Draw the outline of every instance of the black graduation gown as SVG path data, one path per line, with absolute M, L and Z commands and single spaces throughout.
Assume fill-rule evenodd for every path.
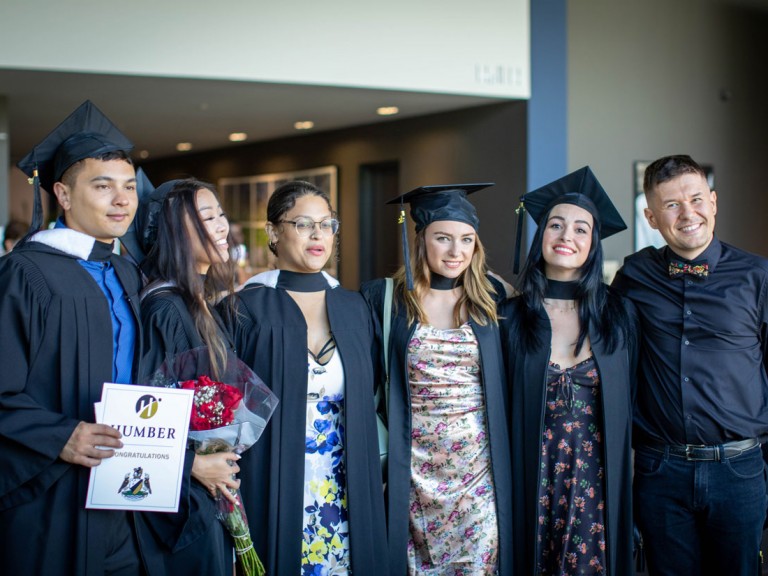
M 241 491 L 256 549 L 269 575 L 292 575 L 301 573 L 301 558 L 307 379 L 307 325 L 297 304 L 284 290 L 257 284 L 247 284 L 235 297 L 235 315 L 226 313 L 226 300 L 220 310 L 232 333 L 238 355 L 275 393 L 280 402 L 260 440 L 238 461 L 242 471 Z M 326 306 L 331 328 L 344 369 L 345 385 L 346 442 L 345 451 L 352 573 L 361 575 L 382 576 L 388 573 L 385 518 L 373 394 L 374 380 L 372 353 L 374 330 L 366 304 L 358 293 L 338 287 L 326 291 Z
M 501 307 L 500 314 L 504 319 L 500 321 L 504 358 L 511 395 L 510 404 L 511 440 L 513 461 L 514 511 L 514 546 L 519 552 L 516 557 L 516 573 L 522 576 L 535 574 L 538 502 L 542 435 L 546 392 L 545 380 L 550 354 L 551 329 L 548 317 L 542 311 L 541 326 L 546 328 L 540 338 L 544 344 L 539 350 L 526 353 L 520 341 L 523 300 L 518 296 Z M 636 337 L 624 343 L 611 355 L 606 352 L 603 341 L 595 331 L 590 331 L 589 336 L 600 377 L 600 399 L 603 415 L 606 504 L 607 574 L 618 576 L 632 574 L 633 531 L 631 477 L 631 437 L 634 372 L 636 364 Z M 627 300 L 624 305 L 633 320 L 634 308 Z
M 417 325 L 408 325 L 405 304 L 394 305 L 390 331 L 389 375 L 390 379 L 388 415 L 389 443 L 387 479 L 387 510 L 391 571 L 391 576 L 404 576 L 407 572 L 407 546 L 409 535 L 409 509 L 411 466 L 411 429 L 410 392 L 407 371 L 407 346 Z M 480 352 L 482 377 L 496 501 L 499 536 L 499 576 L 512 575 L 512 494 L 510 453 L 507 418 L 505 411 L 507 401 L 498 325 L 489 324 L 483 327 L 470 320 L 471 326 L 477 338 Z M 379 324 L 382 317 L 385 281 L 380 279 L 362 284 L 361 290 Z M 497 287 L 497 293 L 504 294 L 503 288 Z M 379 351 L 381 336 L 380 332 L 377 338 Z
M 3 359 L 0 380 L 0 558 L 3 574 L 104 575 L 104 558 L 113 547 L 117 527 L 125 531 L 129 516 L 123 511 L 85 510 L 89 468 L 65 463 L 59 455 L 79 421 L 94 422 L 94 403 L 100 399 L 103 383 L 112 381 L 112 326 L 107 301 L 101 288 L 74 257 L 37 242 L 27 242 L 0 260 L 0 353 Z M 141 284 L 137 268 L 117 255 L 109 258 L 122 284 L 138 324 L 138 294 Z M 134 373 L 140 368 L 134 360 Z
M 206 489 L 190 476 L 195 452 L 187 450 L 178 513 L 139 513 L 134 516 L 142 556 L 149 576 L 173 575 L 178 574 L 209 576 L 232 576 L 233 542 L 223 525 L 216 517 L 216 505 Z M 160 288 L 146 295 L 141 302 L 141 314 L 144 336 L 142 382 L 147 381 L 168 357 L 205 345 L 195 327 L 194 322 L 180 294 L 169 288 Z M 223 331 L 220 337 L 229 341 Z

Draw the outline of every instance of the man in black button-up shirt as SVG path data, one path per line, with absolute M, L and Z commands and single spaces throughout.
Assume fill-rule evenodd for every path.
M 636 305 L 641 321 L 642 347 L 634 422 L 636 522 L 643 534 L 651 574 L 706 574 L 755 575 L 767 498 L 760 444 L 768 435 L 768 379 L 764 365 L 768 309 L 768 260 L 721 242 L 714 236 L 717 195 L 710 189 L 702 168 L 688 156 L 672 156 L 659 159 L 646 169 L 644 188 L 648 203 L 645 214 L 651 227 L 660 231 L 668 245 L 662 249 L 647 248 L 627 258 L 613 284 Z M 708 447 L 697 451 L 692 445 Z

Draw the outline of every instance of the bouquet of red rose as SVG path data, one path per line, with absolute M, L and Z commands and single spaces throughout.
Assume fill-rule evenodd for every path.
M 152 385 L 181 388 L 194 390 L 194 399 L 190 421 L 189 438 L 195 441 L 195 452 L 201 454 L 230 451 L 240 454 L 252 446 L 259 438 L 278 403 L 278 399 L 250 368 L 230 353 L 217 381 L 208 376 L 213 373 L 207 348 L 202 347 L 188 351 L 167 360 L 152 378 Z M 238 490 L 233 492 L 237 505 L 219 493 L 217 500 L 217 516 L 223 523 L 234 540 L 236 552 L 243 572 L 246 576 L 264 576 L 265 570 L 253 546 L 245 511 Z

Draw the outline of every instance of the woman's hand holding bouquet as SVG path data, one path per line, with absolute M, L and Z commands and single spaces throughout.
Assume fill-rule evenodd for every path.
M 193 477 L 203 486 L 207 489 L 211 496 L 216 497 L 218 491 L 234 504 L 236 499 L 230 492 L 239 490 L 240 480 L 235 476 L 240 470 L 236 462 L 242 457 L 234 452 L 228 451 L 208 454 L 196 454 L 191 471 Z
M 193 476 L 206 487 L 217 500 L 218 516 L 232 537 L 243 574 L 247 576 L 264 576 L 265 570 L 254 549 L 245 512 L 239 493 L 240 481 L 234 477 L 239 468 L 236 463 L 242 453 L 258 440 L 277 404 L 277 398 L 261 380 L 243 363 L 231 353 L 221 376 L 214 380 L 208 375 L 217 372 L 211 368 L 207 348 L 196 348 L 168 360 L 153 376 L 152 385 L 179 387 L 194 390 L 194 399 L 190 422 L 189 438 L 195 442 L 196 457 L 193 466 Z

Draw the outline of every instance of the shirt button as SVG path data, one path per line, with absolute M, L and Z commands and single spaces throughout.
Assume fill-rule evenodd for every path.
M 687 315 L 691 315 L 692 313 L 692 311 L 691 310 L 687 310 L 686 313 Z
M 693 281 L 689 280 L 687 281 L 687 285 L 691 286 L 693 283 Z
M 684 343 L 685 345 L 689 345 L 689 341 L 687 340 L 685 340 Z
M 684 381 L 687 382 L 689 382 L 690 378 L 689 380 L 689 377 L 684 377 Z

